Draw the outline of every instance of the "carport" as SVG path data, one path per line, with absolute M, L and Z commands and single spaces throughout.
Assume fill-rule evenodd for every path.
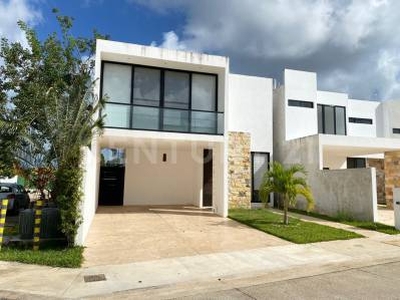
M 288 242 L 254 229 L 250 228 L 235 221 L 215 215 L 210 209 L 201 209 L 191 206 L 105 206 L 99 207 L 92 223 L 85 245 L 85 266 L 129 263 L 175 257 L 199 255 L 220 252 L 225 252 L 290 244 Z

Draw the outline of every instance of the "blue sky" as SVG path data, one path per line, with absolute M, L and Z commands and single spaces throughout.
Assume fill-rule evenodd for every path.
M 24 42 L 24 38 L 15 25 L 17 20 L 21 19 L 36 28 L 41 38 L 57 29 L 56 22 L 51 10 L 56 6 L 63 14 L 75 17 L 74 34 L 81 36 L 89 36 L 93 28 L 104 34 L 109 34 L 113 40 L 191 51 L 211 53 L 230 57 L 231 71 L 235 73 L 271 77 L 281 81 L 282 69 L 287 68 L 318 72 L 318 89 L 348 93 L 350 98 L 379 100 L 392 99 L 400 99 L 400 21 L 398 13 L 400 9 L 400 1 L 396 0 L 114 0 L 72 0 L 68 1 L 54 0 L 0 0 L 0 35 L 14 41 Z
M 55 7 L 59 9 L 61 14 L 74 17 L 73 33 L 82 36 L 89 36 L 94 28 L 104 34 L 109 34 L 113 40 L 149 45 L 153 41 L 160 41 L 162 38 L 162 33 L 173 30 L 179 32 L 182 27 L 184 16 L 182 13 L 176 12 L 168 14 L 159 14 L 144 6 L 126 1 L 122 0 L 108 1 L 64 1 L 49 0 L 36 3 L 42 14 L 42 19 L 36 27 L 41 38 L 45 37 L 57 27 L 57 23 L 51 10 Z

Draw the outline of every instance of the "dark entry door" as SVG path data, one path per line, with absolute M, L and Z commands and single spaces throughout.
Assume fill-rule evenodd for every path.
M 102 166 L 100 169 L 100 177 L 99 200 L 99 205 L 113 205 L 117 206 L 119 205 L 123 205 L 124 183 L 125 167 L 117 166 Z
M 212 167 L 213 163 L 213 153 L 211 149 L 204 149 L 203 154 L 203 206 L 212 206 L 212 200 L 213 180 L 213 171 Z

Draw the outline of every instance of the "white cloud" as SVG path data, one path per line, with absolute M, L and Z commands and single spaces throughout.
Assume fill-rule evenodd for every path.
M 188 50 L 188 48 L 185 43 L 180 41 L 178 36 L 177 35 L 174 31 L 171 31 L 163 33 L 163 41 L 159 46 L 154 40 L 151 44 L 151 46 L 157 46 L 163 48 L 178 50 Z
M 170 1 L 158 0 L 126 0 L 144 5 L 158 13 L 166 14 L 175 10 L 183 13 L 186 18 L 180 38 L 173 32 L 165 33 L 162 45 L 177 49 L 189 49 L 231 56 L 231 69 L 235 72 L 241 72 L 249 74 L 272 76 L 279 79 L 283 68 L 295 68 L 319 72 L 319 88 L 324 89 L 347 91 L 352 97 L 367 98 L 400 98 L 400 89 L 398 81 L 400 72 L 400 57 L 396 49 L 400 49 L 400 19 L 398 15 L 400 8 L 400 0 L 270 0 L 266 1 L 252 0 L 174 0 Z
M 0 0 L 0 36 L 8 39 L 14 42 L 18 41 L 26 45 L 26 40 L 24 35 L 19 28 L 17 24 L 18 20 L 22 20 L 30 25 L 34 25 L 41 20 L 42 17 L 40 11 L 30 4 L 28 0 Z

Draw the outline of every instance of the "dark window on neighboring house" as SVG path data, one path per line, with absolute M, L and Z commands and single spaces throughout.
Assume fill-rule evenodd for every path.
M 259 188 L 262 182 L 262 178 L 265 173 L 269 168 L 269 166 L 270 154 L 266 152 L 251 152 L 251 159 L 252 181 L 252 193 L 251 202 L 255 203 L 259 203 L 262 201 L 259 197 Z M 269 203 L 269 198 L 268 201 Z
M 400 128 L 393 128 L 393 134 L 400 134 Z
M 349 117 L 349 121 L 350 123 L 365 124 L 373 124 L 373 120 L 368 118 L 363 118 Z
M 348 159 L 347 157 L 347 167 L 348 169 L 357 168 L 366 168 L 366 159 L 364 158 L 353 158 L 349 157 Z
M 288 105 L 291 106 L 307 108 L 314 108 L 314 103 L 309 101 L 295 100 L 289 99 L 288 101 Z
M 346 135 L 346 111 L 345 107 L 339 106 L 333 106 L 317 104 L 318 120 L 318 132 L 325 134 L 342 135 Z

